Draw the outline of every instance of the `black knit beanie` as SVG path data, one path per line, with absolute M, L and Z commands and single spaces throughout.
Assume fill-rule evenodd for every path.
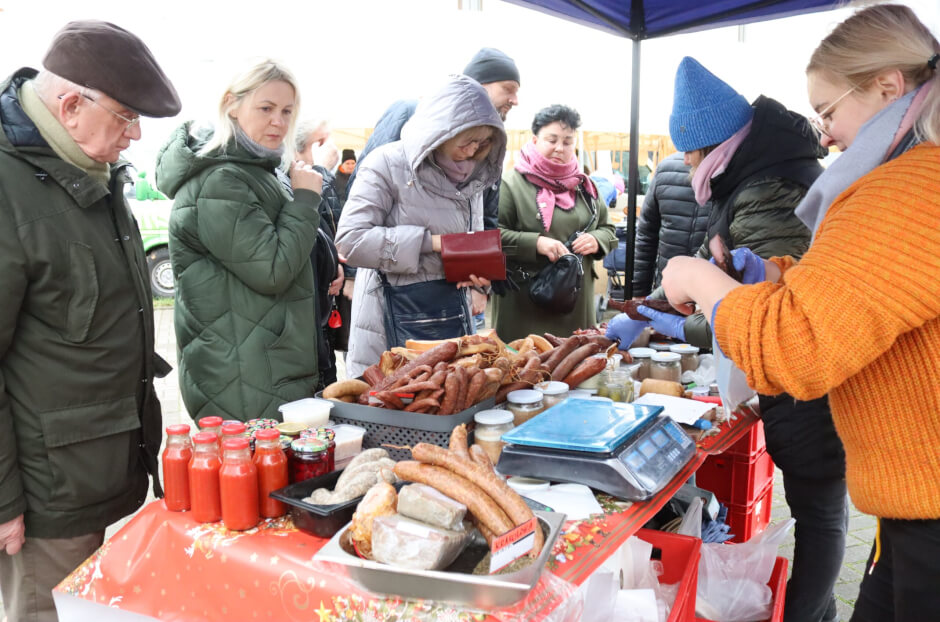
M 481 48 L 464 69 L 463 73 L 482 84 L 510 80 L 521 84 L 519 72 L 514 61 L 504 53 L 494 48 Z

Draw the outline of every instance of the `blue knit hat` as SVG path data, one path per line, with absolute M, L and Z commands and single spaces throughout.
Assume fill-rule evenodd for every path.
M 691 57 L 684 57 L 680 63 L 676 74 L 673 107 L 669 123 L 671 140 L 679 151 L 687 152 L 722 143 L 743 127 L 753 117 L 753 109 L 745 98 Z

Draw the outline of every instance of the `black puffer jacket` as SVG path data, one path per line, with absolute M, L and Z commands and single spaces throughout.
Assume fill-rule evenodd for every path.
M 684 153 L 676 153 L 665 158 L 657 167 L 651 184 L 644 201 L 637 227 L 633 280 L 633 296 L 646 296 L 660 284 L 662 271 L 671 257 L 683 255 L 688 256 L 695 254 L 703 242 L 707 228 L 710 205 L 700 206 L 696 201 L 690 183 L 689 173 L 690 167 L 683 163 Z

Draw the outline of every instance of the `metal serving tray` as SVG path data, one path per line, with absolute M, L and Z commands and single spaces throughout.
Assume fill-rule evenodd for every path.
M 545 533 L 545 545 L 535 562 L 518 571 L 499 575 L 474 575 L 469 573 L 486 553 L 486 547 L 470 545 L 445 571 L 419 570 L 397 567 L 374 561 L 367 560 L 348 554 L 341 548 L 339 541 L 345 529 L 341 530 L 314 556 L 315 560 L 342 564 L 355 582 L 373 593 L 454 603 L 485 609 L 509 606 L 523 599 L 537 583 L 566 518 L 566 514 L 535 510 Z

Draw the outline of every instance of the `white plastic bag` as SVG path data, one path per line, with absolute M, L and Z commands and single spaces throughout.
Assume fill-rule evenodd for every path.
M 703 354 L 699 356 L 699 366 L 694 370 L 689 370 L 683 371 L 680 380 L 682 384 L 688 384 L 693 383 L 697 386 L 703 387 L 707 387 L 712 383 L 716 382 L 716 368 L 715 357 L 711 354 Z
M 699 566 L 696 611 L 698 616 L 723 622 L 748 622 L 770 618 L 772 603 L 772 594 L 768 585 L 780 543 L 796 522 L 791 518 L 778 524 L 772 525 L 761 534 L 744 543 L 732 545 L 713 543 L 702 544 Z
M 716 381 L 721 399 L 726 412 L 730 415 L 741 403 L 746 402 L 756 395 L 755 391 L 748 386 L 746 375 L 733 362 L 722 353 L 713 334 L 712 339 L 712 347 L 716 361 Z

